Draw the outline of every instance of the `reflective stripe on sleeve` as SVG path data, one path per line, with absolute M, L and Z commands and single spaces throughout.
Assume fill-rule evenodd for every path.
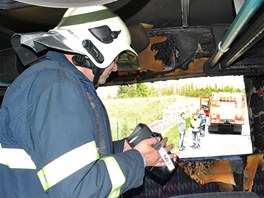
M 99 159 L 99 154 L 97 150 L 95 141 L 93 141 L 72 150 L 59 157 L 48 164 L 44 167 L 37 173 L 42 186 L 45 191 L 56 184 L 75 172 L 79 170 L 90 163 L 98 159 Z
M 119 165 L 115 159 L 114 157 L 106 157 L 104 158 L 100 159 L 104 161 L 107 167 L 110 178 L 112 185 L 112 189 L 108 197 L 110 198 L 114 198 L 119 196 L 120 194 L 120 190 L 123 185 L 124 184 L 126 180 L 124 175 Z
M 0 164 L 3 164 L 9 167 L 9 168 L 18 169 L 36 169 L 36 167 L 30 156 L 22 149 L 10 148 L 2 148 L 0 143 Z

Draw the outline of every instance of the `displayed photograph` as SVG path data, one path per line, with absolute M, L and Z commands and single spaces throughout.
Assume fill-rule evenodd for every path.
M 140 124 L 146 124 L 151 131 L 169 139 L 167 144 L 174 144 L 173 152 L 177 154 L 181 160 L 199 160 L 199 158 L 225 159 L 225 157 L 231 158 L 237 156 L 245 154 L 249 154 L 253 152 L 250 122 L 250 116 L 251 112 L 246 94 L 244 80 L 243 76 L 227 76 L 225 77 L 203 77 L 177 80 L 163 81 L 152 83 L 144 83 L 132 85 L 98 88 L 98 94 L 103 100 L 109 115 L 113 139 L 118 140 L 129 136 L 136 128 Z

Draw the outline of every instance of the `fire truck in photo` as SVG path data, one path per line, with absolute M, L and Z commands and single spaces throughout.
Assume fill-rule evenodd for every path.
M 245 118 L 246 98 L 244 94 L 243 93 L 233 92 L 214 92 L 211 94 L 210 101 L 210 113 L 209 117 L 210 121 L 209 128 L 209 132 L 216 132 L 220 133 L 233 132 L 242 132 L 242 126 L 244 123 Z
M 210 97 L 201 97 L 200 100 L 200 109 L 202 109 L 205 113 L 208 118 L 210 114 Z

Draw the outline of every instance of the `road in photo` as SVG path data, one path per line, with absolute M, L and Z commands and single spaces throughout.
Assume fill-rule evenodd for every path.
M 192 140 L 192 133 L 187 131 L 185 138 L 185 148 L 183 151 L 175 150 L 175 151 L 181 159 L 186 158 L 209 157 L 237 155 L 246 154 L 252 153 L 252 143 L 250 135 L 250 128 L 248 122 L 248 116 L 246 116 L 246 121 L 242 128 L 242 132 L 239 134 L 226 134 L 225 131 L 220 131 L 216 133 L 211 133 L 206 130 L 205 136 L 200 138 L 201 142 L 200 147 L 195 149 L 191 147 L 193 143 Z

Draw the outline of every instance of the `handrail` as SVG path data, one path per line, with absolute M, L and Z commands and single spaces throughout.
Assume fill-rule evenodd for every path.
M 0 81 L 0 87 L 7 87 L 11 85 L 11 83 L 3 81 Z
M 230 46 L 235 39 L 239 34 L 243 28 L 247 25 L 247 23 L 254 15 L 260 7 L 263 4 L 264 0 L 247 0 L 243 5 L 240 10 L 238 14 L 235 18 L 228 30 L 224 36 L 222 41 L 219 42 L 217 50 L 215 52 L 210 58 L 207 62 L 205 62 L 206 67 L 213 68 L 218 62 L 223 55 L 225 53 L 228 51 Z

